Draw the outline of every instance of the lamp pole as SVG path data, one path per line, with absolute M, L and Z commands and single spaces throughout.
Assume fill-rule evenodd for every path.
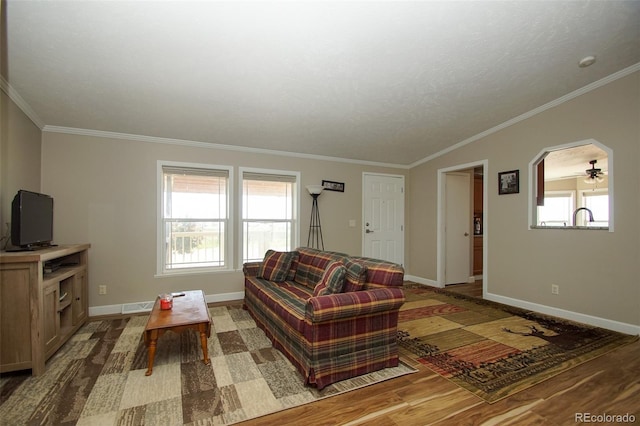
M 324 250 L 324 245 L 319 210 L 317 200 L 324 188 L 319 185 L 310 185 L 306 187 L 313 198 L 307 246 L 309 247 Z

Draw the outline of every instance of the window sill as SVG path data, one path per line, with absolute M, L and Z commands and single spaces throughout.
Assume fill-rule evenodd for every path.
M 153 278 L 168 278 L 184 276 L 202 275 L 206 275 L 226 273 L 235 273 L 239 271 L 238 269 L 209 269 L 187 270 L 182 270 L 160 273 L 156 273 Z
M 532 225 L 529 229 L 541 229 L 564 230 L 604 230 L 608 231 L 610 227 L 598 226 L 546 226 Z

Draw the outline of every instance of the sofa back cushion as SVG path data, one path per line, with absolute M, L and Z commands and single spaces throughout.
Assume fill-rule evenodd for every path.
M 313 296 L 318 296 L 341 293 L 345 282 L 346 269 L 343 263 L 338 261 L 331 261 L 327 267 L 320 280 L 314 289 Z
M 290 274 L 290 271 L 295 258 L 298 256 L 298 252 L 280 252 L 272 250 L 268 250 L 266 253 L 262 263 L 259 268 L 257 276 L 266 280 L 277 282 L 282 282 L 286 280 Z
M 365 290 L 366 281 L 367 277 L 367 267 L 363 263 L 351 260 L 349 260 L 345 263 L 346 273 L 345 282 L 343 290 L 344 293 L 356 291 Z
M 295 275 L 294 281 L 302 285 L 304 285 L 312 289 L 319 283 L 323 275 L 329 264 L 334 261 L 341 261 L 346 258 L 344 255 L 337 253 L 327 251 L 323 251 L 311 248 L 301 247 L 297 249 L 299 257 L 297 269 Z
M 396 287 L 402 287 L 404 282 L 404 270 L 401 265 L 381 260 L 364 257 L 352 257 L 353 260 L 366 266 L 366 289 Z

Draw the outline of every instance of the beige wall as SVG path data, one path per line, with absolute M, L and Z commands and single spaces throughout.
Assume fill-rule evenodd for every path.
M 489 294 L 628 324 L 640 325 L 640 290 L 636 265 L 640 263 L 640 172 L 640 73 L 635 73 L 410 170 L 384 168 L 324 161 L 55 133 L 42 134 L 42 162 L 40 166 L 40 131 L 2 92 L 1 175 L 0 212 L 6 219 L 12 195 L 21 188 L 48 192 L 56 198 L 55 237 L 58 243 L 92 242 L 90 307 L 153 299 L 156 293 L 177 288 L 204 288 L 208 295 L 242 291 L 242 278 L 239 272 L 155 279 L 156 201 L 156 165 L 157 159 L 232 165 L 237 167 L 260 167 L 301 171 L 303 186 L 326 179 L 346 182 L 345 194 L 326 192 L 319 199 L 326 249 L 361 253 L 361 180 L 364 171 L 407 175 L 405 266 L 408 274 L 430 280 L 437 280 L 437 170 L 487 160 L 488 201 L 484 212 L 487 221 L 484 231 L 488 246 L 487 283 Z M 615 232 L 591 231 L 527 230 L 528 163 L 545 147 L 593 138 L 613 149 L 615 192 L 614 196 Z M 520 194 L 498 196 L 496 187 L 498 171 L 520 169 Z M 301 243 L 305 244 L 311 202 L 302 200 L 301 209 Z M 108 284 L 109 295 L 97 296 L 97 285 Z M 560 285 L 560 295 L 550 295 L 551 283 Z M 348 228 L 348 219 L 356 219 L 357 228 Z
M 429 280 L 437 280 L 436 207 L 438 170 L 481 160 L 488 160 L 488 202 L 484 210 L 486 221 L 484 236 L 488 243 L 487 278 L 488 294 L 632 325 L 640 325 L 640 284 L 637 266 L 640 262 L 640 175 L 638 167 L 640 160 L 640 73 L 636 73 L 611 83 L 412 169 L 410 175 L 408 228 L 411 238 L 406 251 L 411 274 Z M 615 232 L 575 230 L 528 230 L 528 164 L 543 148 L 588 139 L 594 139 L 613 149 Z M 497 172 L 520 169 L 520 194 L 498 196 Z M 560 285 L 560 295 L 551 295 L 551 284 Z
M 205 148 L 45 132 L 43 138 L 43 191 L 54 196 L 56 204 L 55 225 L 56 243 L 91 242 L 89 306 L 99 306 L 153 300 L 158 293 L 173 290 L 201 288 L 210 296 L 244 291 L 241 271 L 163 278 L 156 278 L 156 220 L 157 160 L 164 160 L 234 166 L 234 193 L 238 194 L 238 167 L 246 167 L 301 171 L 300 245 L 306 245 L 312 200 L 304 187 L 309 184 L 320 184 L 323 179 L 345 183 L 345 193 L 325 191 L 318 200 L 321 217 L 325 249 L 357 254 L 361 254 L 362 178 L 363 171 L 405 175 L 407 170 L 328 161 Z M 108 285 L 108 295 L 98 295 L 98 285 Z M 352 218 L 358 224 L 353 228 L 347 225 Z
M 0 234 L 4 237 L 7 233 L 6 223 L 11 221 L 11 201 L 18 190 L 23 189 L 40 193 L 41 173 L 41 131 L 9 98 L 4 91 L 0 91 L 0 210 L 0 223 L 1 227 Z

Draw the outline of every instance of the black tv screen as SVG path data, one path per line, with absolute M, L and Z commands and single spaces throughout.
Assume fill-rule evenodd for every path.
M 20 190 L 13 199 L 12 206 L 11 239 L 13 245 L 23 248 L 30 248 L 34 246 L 48 246 L 53 240 L 53 198 L 47 195 L 24 190 Z

